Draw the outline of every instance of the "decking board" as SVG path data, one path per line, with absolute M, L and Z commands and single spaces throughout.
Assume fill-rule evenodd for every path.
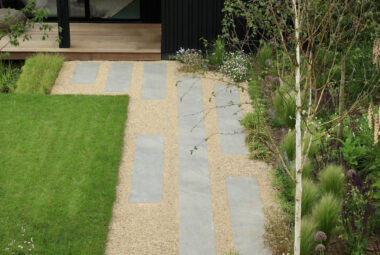
M 110 24 L 88 23 L 70 23 L 71 34 L 71 48 L 64 49 L 59 47 L 57 40 L 58 36 L 58 32 L 56 26 L 52 31 L 48 32 L 49 36 L 46 40 L 42 40 L 43 31 L 42 33 L 37 25 L 34 29 L 30 29 L 26 32 L 32 36 L 32 39 L 28 41 L 21 41 L 19 46 L 15 47 L 9 43 L 7 38 L 3 38 L 0 42 L 0 48 L 2 52 L 11 52 L 10 59 L 23 59 L 31 55 L 38 53 L 58 53 L 62 54 L 69 60 L 161 60 L 161 24 Z

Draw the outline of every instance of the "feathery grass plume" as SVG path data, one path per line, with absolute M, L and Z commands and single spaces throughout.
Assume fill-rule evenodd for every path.
M 296 92 L 292 91 L 289 92 L 282 88 L 278 89 L 277 89 L 274 95 L 273 100 L 273 104 L 276 115 L 276 118 L 280 124 L 287 127 L 288 128 L 294 128 L 295 124 L 295 114 L 296 108 L 295 93 Z
M 262 44 L 257 53 L 255 57 L 257 62 L 260 63 L 261 67 L 268 67 L 268 62 L 269 62 L 274 58 L 273 54 L 273 50 L 270 46 L 269 44 L 265 43 L 263 44 Z M 273 64 L 273 61 L 272 62 Z
M 294 130 L 290 130 L 286 135 L 281 142 L 280 147 L 282 153 L 286 152 L 287 156 L 288 157 L 290 161 L 294 161 L 295 159 L 296 141 L 295 143 L 295 134 Z M 318 151 L 318 147 L 320 143 L 320 141 L 314 141 L 310 147 L 310 149 L 308 155 L 311 158 Z M 304 137 L 305 141 L 305 145 L 303 149 L 303 154 L 306 154 L 308 145 L 310 140 L 311 136 L 308 132 Z
M 317 227 L 312 218 L 310 217 L 304 217 L 303 219 L 302 217 L 301 232 L 301 248 L 300 246 L 301 255 L 310 255 L 314 245 L 314 235 L 316 231 Z
M 326 244 L 328 244 L 330 237 L 336 226 L 341 210 L 341 200 L 332 194 L 329 193 L 322 195 L 322 197 L 314 207 L 312 214 L 312 220 L 316 225 L 317 229 L 326 233 L 327 237 Z
M 372 130 L 372 125 L 373 125 L 372 121 L 373 109 L 372 111 L 372 106 L 370 103 L 368 110 L 368 125 L 370 130 Z
M 290 161 L 294 161 L 295 157 L 295 151 L 296 147 L 295 140 L 295 132 L 290 130 L 285 136 L 281 142 L 280 147 L 280 148 L 283 154 L 285 151 L 288 158 Z
M 332 193 L 334 195 L 338 198 L 341 198 L 343 193 L 344 181 L 344 174 L 343 169 L 342 167 L 337 165 L 333 164 L 329 165 L 323 170 L 319 173 L 319 178 L 320 182 L 319 186 L 322 194 Z
M 304 179 L 303 177 L 302 186 L 302 217 L 309 215 L 312 211 L 312 209 L 315 203 L 319 196 L 319 193 L 317 185 L 310 179 L 308 178 Z
M 302 171 L 303 175 L 303 178 L 311 178 L 314 171 L 314 169 L 313 165 L 310 160 L 307 160 L 304 165 L 303 172 Z

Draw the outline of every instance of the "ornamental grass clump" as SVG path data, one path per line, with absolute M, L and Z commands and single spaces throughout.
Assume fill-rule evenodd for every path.
M 22 67 L 22 71 L 19 79 L 16 85 L 15 93 L 22 94 L 49 94 L 57 78 L 61 68 L 64 62 L 64 57 L 59 55 L 43 54 L 38 54 L 34 56 L 26 59 L 25 65 Z
M 308 215 L 312 212 L 312 209 L 319 196 L 319 192 L 317 186 L 311 179 L 307 178 L 302 180 L 302 204 L 302 214 L 303 216 Z
M 294 128 L 295 124 L 295 113 L 296 109 L 295 92 L 293 91 L 287 92 L 280 88 L 281 89 L 277 89 L 275 93 L 273 99 L 273 103 L 274 109 L 276 116 L 277 121 L 278 119 L 279 124 L 288 128 Z
M 314 234 L 316 231 L 317 227 L 312 218 L 308 217 L 304 217 L 302 218 L 301 231 L 301 245 L 300 250 L 301 255 L 310 255 L 312 249 L 314 245 Z
M 344 176 L 343 169 L 341 166 L 333 165 L 329 165 L 323 170 L 319 173 L 320 189 L 322 194 L 325 194 L 330 193 L 334 195 L 338 198 L 341 198 L 343 193 L 344 183 Z
M 330 238 L 336 226 L 341 210 L 342 203 L 341 200 L 331 193 L 326 194 L 322 195 L 321 199 L 317 202 L 313 209 L 312 214 L 312 220 L 316 225 L 317 229 L 326 233 L 327 237 L 326 244 L 328 244 Z

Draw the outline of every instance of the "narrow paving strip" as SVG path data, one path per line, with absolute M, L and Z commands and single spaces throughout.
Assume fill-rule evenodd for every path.
M 164 135 L 138 135 L 136 138 L 136 142 L 134 164 L 132 176 L 132 184 L 130 192 L 130 197 L 129 201 L 133 203 L 158 203 L 162 201 L 163 172 L 164 164 Z
M 89 84 L 94 83 L 97 77 L 99 67 L 99 63 L 95 62 L 78 62 L 76 66 L 74 75 L 72 79 L 72 84 Z
M 236 86 L 218 85 L 214 86 L 216 109 L 218 117 L 219 134 L 221 142 L 222 150 L 223 154 L 239 155 L 244 154 L 248 154 L 248 151 L 245 145 L 245 133 L 240 123 L 241 118 L 242 120 L 242 113 L 241 108 L 238 106 L 241 105 L 240 97 L 238 88 Z
M 231 221 L 235 247 L 235 250 L 242 254 L 248 255 L 253 254 L 251 255 L 257 254 L 257 251 L 261 251 L 260 254 L 265 255 L 271 253 L 265 249 L 261 238 L 265 231 L 264 226 L 265 220 L 264 216 L 256 178 L 250 177 L 230 177 L 226 180 L 228 195 L 228 202 L 230 209 Z
M 179 255 L 206 254 L 215 254 L 215 243 L 213 221 L 210 185 L 208 166 L 207 149 L 205 141 L 206 137 L 204 118 L 204 111 L 202 99 L 201 78 L 184 78 L 179 80 L 178 85 L 178 129 L 179 151 Z M 195 145 L 198 149 L 194 150 Z M 193 149 L 194 152 L 190 153 Z
M 143 82 L 141 98 L 147 100 L 160 100 L 165 99 L 166 89 L 166 63 L 144 63 L 144 69 Z
M 218 86 L 224 87 L 218 78 L 194 78 L 178 71 L 179 64 L 175 62 L 84 62 L 100 64 L 94 82 L 89 84 L 76 84 L 72 82 L 78 62 L 65 62 L 51 93 L 59 94 L 121 95 L 127 92 L 107 91 L 107 81 L 112 78 L 110 72 L 114 63 L 127 64 L 132 65 L 129 91 L 130 101 L 126 126 L 123 152 L 119 172 L 119 179 L 105 254 L 166 254 L 216 254 L 224 255 L 234 247 L 238 249 L 240 240 L 235 234 L 236 226 L 231 220 L 236 210 L 247 207 L 247 203 L 236 203 L 236 208 L 229 208 L 230 187 L 227 191 L 227 180 L 232 177 L 256 178 L 258 186 L 253 197 L 259 206 L 261 200 L 263 209 L 274 205 L 269 166 L 263 162 L 250 160 L 244 151 L 228 155 L 222 148 L 222 137 L 218 134 L 225 129 L 222 123 L 228 116 L 218 111 L 216 106 L 224 103 L 218 101 L 223 92 L 217 93 L 215 100 L 212 96 Z M 249 102 L 249 94 L 238 91 L 222 96 L 223 100 L 243 103 L 242 115 L 252 109 L 243 102 Z M 144 160 L 145 155 L 141 156 L 145 150 L 153 151 L 153 161 Z M 236 126 L 239 116 L 235 116 L 228 125 Z M 238 150 L 242 150 L 242 143 L 235 136 L 238 146 Z M 139 138 L 151 136 L 148 143 Z M 265 254 L 261 250 L 253 254 Z M 153 182 L 152 187 L 143 188 Z M 163 146 L 159 137 L 164 138 Z M 147 180 L 139 185 L 142 178 Z M 157 83 L 157 87 L 152 84 L 152 80 Z M 155 160 L 155 168 L 150 167 Z M 191 153 L 196 145 L 198 149 Z M 230 110 L 234 112 L 240 109 Z
M 132 72 L 132 63 L 117 63 L 117 62 L 111 64 L 106 84 L 106 88 L 105 91 L 108 92 L 128 92 L 130 87 L 131 78 Z

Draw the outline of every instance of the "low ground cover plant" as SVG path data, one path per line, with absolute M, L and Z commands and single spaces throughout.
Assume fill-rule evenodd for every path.
M 29 58 L 25 61 L 25 65 L 22 67 L 22 71 L 20 77 L 17 82 L 16 86 L 15 93 L 22 94 L 49 94 L 54 83 L 64 62 L 64 58 L 58 55 L 42 54 L 38 54 L 34 56 Z
M 0 226 L 0 254 L 28 254 L 28 249 L 33 248 L 31 254 L 104 254 L 105 247 L 113 205 L 115 199 L 119 165 L 121 159 L 125 122 L 127 114 L 128 96 L 61 96 L 0 94 L 0 133 Z M 20 229 L 25 232 L 20 238 Z

